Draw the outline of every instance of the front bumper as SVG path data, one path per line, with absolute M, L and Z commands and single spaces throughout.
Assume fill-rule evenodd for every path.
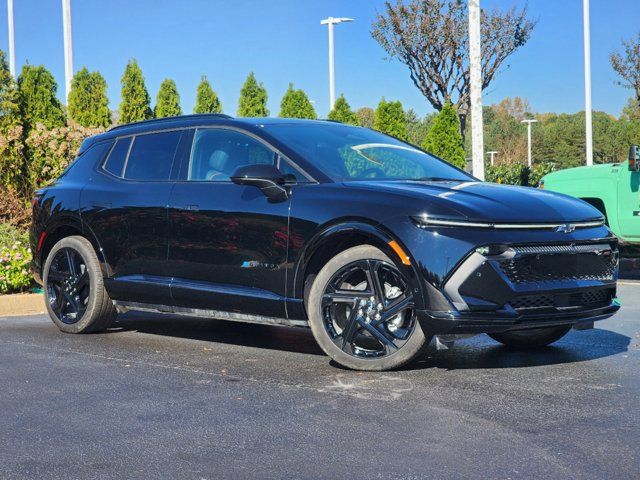
M 551 244 L 496 246 L 477 248 L 470 252 L 443 281 L 441 291 L 453 308 L 446 310 L 421 310 L 417 312 L 423 328 L 433 334 L 474 333 L 487 333 L 565 325 L 586 324 L 612 316 L 620 307 L 616 297 L 616 283 L 618 271 L 618 250 L 616 240 L 606 240 Z
M 558 326 L 587 324 L 608 318 L 617 312 L 620 307 L 618 301 L 614 300 L 608 306 L 592 309 L 584 309 L 579 311 L 565 312 L 558 314 L 541 313 L 534 315 L 507 315 L 496 313 L 480 313 L 462 314 L 458 312 L 436 312 L 425 310 L 417 311 L 417 317 L 423 330 L 431 334 L 462 334 L 491 333 Z

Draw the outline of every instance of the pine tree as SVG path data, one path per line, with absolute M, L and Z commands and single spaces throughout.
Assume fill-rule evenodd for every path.
M 332 110 L 328 113 L 328 119 L 351 125 L 359 125 L 359 120 L 356 114 L 352 111 L 350 106 L 343 94 L 341 94 L 337 100 L 336 100 Z
M 316 119 L 317 117 L 315 110 L 304 91 L 300 89 L 294 89 L 291 82 L 281 101 L 281 109 L 278 117 L 287 118 Z
M 182 111 L 180 105 L 180 99 L 176 84 L 172 79 L 165 79 L 161 84 L 158 92 L 155 110 L 155 118 L 161 118 L 181 115 Z
M 238 111 L 237 115 L 240 117 L 265 117 L 269 115 L 269 111 L 266 106 L 268 97 L 266 90 L 262 84 L 263 83 L 258 83 L 253 72 L 251 72 L 248 76 L 241 90 L 240 94 Z
M 20 106 L 20 96 L 17 84 L 11 75 L 4 51 L 0 50 L 0 139 L 0 185 L 21 191 L 25 178 L 23 174 L 25 165 L 23 152 L 24 148 L 23 123 Z
M 75 74 L 72 80 L 68 101 L 68 117 L 83 127 L 108 127 L 111 123 L 111 113 L 109 107 L 109 103 L 106 91 L 107 85 L 105 80 L 98 71 L 90 72 L 85 66 Z
M 38 123 L 42 123 L 46 128 L 53 128 L 65 125 L 65 115 L 60 102 L 57 97 L 57 84 L 52 74 L 43 65 L 37 66 L 25 65 L 21 73 L 18 78 L 18 87 L 20 94 L 21 111 L 25 124 L 25 128 L 29 130 L 35 127 Z
M 194 113 L 200 114 L 203 113 L 222 113 L 222 104 L 214 90 L 212 88 L 206 76 L 203 76 L 197 88 L 197 93 L 196 104 L 194 108 Z
M 119 109 L 119 123 L 129 123 L 149 119 L 153 117 L 153 113 L 150 106 L 150 97 L 146 87 L 144 77 L 137 61 L 134 59 L 128 62 L 121 80 L 122 88 L 121 101 Z
M 375 112 L 374 125 L 374 129 L 402 140 L 407 140 L 407 124 L 404 111 L 400 101 L 388 102 L 383 98 L 380 102 Z
M 423 148 L 427 151 L 439 157 L 460 168 L 464 168 L 466 164 L 462 137 L 460 131 L 460 125 L 457 113 L 451 102 L 447 102 L 443 107 L 440 113 L 435 117 L 423 143 Z

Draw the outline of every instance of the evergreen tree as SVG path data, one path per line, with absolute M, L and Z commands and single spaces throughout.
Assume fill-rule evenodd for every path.
M 22 190 L 20 183 L 24 181 L 23 128 L 23 121 L 20 108 L 20 95 L 16 82 L 11 76 L 4 52 L 0 49 L 0 170 L 0 182 L 3 186 L 12 188 L 16 190 Z
M 356 117 L 357 115 L 359 125 L 366 128 L 374 128 L 375 114 L 374 110 L 370 107 L 362 107 L 356 111 Z
M 18 87 L 20 94 L 21 111 L 25 124 L 27 130 L 34 128 L 38 123 L 42 123 L 46 128 L 53 128 L 65 125 L 65 115 L 60 102 L 57 97 L 57 84 L 52 74 L 43 66 L 24 65 L 21 73 L 18 78 Z
M 460 130 L 459 118 L 455 109 L 451 102 L 447 102 L 439 114 L 435 117 L 424 141 L 423 149 L 435 155 L 460 168 L 464 168 L 466 163 L 463 145 L 463 140 Z
M 176 84 L 172 79 L 165 79 L 161 84 L 158 92 L 155 110 L 155 118 L 161 118 L 181 115 L 182 111 L 180 105 L 180 99 Z
M 194 108 L 194 113 L 222 113 L 222 105 L 217 95 L 211 86 L 205 75 L 202 78 L 197 88 L 197 95 L 196 104 Z
M 267 108 L 267 93 L 262 83 L 258 83 L 253 72 L 251 72 L 244 83 L 240 93 L 238 112 L 237 115 L 240 117 L 265 117 L 269 115 L 269 111 Z
M 351 108 L 344 95 L 341 94 L 334 104 L 333 108 L 328 115 L 328 119 L 351 125 L 359 125 L 359 120 L 355 113 L 351 109 Z
M 68 101 L 68 117 L 83 127 L 108 127 L 111 122 L 111 115 L 109 107 L 109 103 L 106 91 L 107 87 L 106 81 L 98 71 L 90 72 L 85 66 L 75 74 L 72 80 Z
M 432 121 L 436 114 L 427 115 L 420 119 L 417 114 L 413 109 L 409 109 L 406 113 L 407 129 L 407 141 L 412 144 L 417 146 L 421 146 L 431 125 Z
M 388 102 L 383 98 L 380 102 L 375 112 L 374 125 L 374 129 L 402 140 L 407 140 L 407 124 L 404 111 L 400 101 Z
M 150 97 L 146 87 L 144 77 L 137 61 L 134 59 L 128 62 L 121 80 L 122 88 L 121 101 L 119 109 L 119 123 L 129 123 L 149 119 L 153 117 L 153 113 L 150 106 Z
M 300 89 L 294 89 L 291 82 L 281 101 L 281 109 L 278 117 L 287 118 L 316 119 L 317 117 L 315 110 L 304 91 Z

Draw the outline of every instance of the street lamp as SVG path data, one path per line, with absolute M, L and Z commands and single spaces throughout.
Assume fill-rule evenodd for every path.
M 329 87 L 330 93 L 329 110 L 332 110 L 335 102 L 335 88 L 334 65 L 334 38 L 333 29 L 335 24 L 354 21 L 352 18 L 340 17 L 342 18 L 327 17 L 329 18 L 320 21 L 321 25 L 328 25 L 329 51 Z
M 14 32 L 13 9 L 13 0 L 8 0 L 7 6 L 8 10 L 8 24 L 9 46 L 9 62 L 10 72 L 14 80 L 16 75 L 15 68 L 15 59 L 14 36 Z
M 488 151 L 487 154 L 490 155 L 490 165 L 493 166 L 494 164 L 494 159 L 496 154 L 500 152 L 496 151 Z
M 71 11 L 70 0 L 62 0 L 63 24 L 64 49 L 65 67 L 65 92 L 66 94 L 65 99 L 68 101 L 73 73 L 72 41 L 71 18 Z
M 593 165 L 593 148 L 592 115 L 591 82 L 591 63 L 590 40 L 590 23 L 589 0 L 583 0 L 584 48 L 585 91 L 585 116 L 586 138 L 586 164 L 589 166 Z
M 522 120 L 521 124 L 522 123 L 526 123 L 527 124 L 528 132 L 528 166 L 531 167 L 532 163 L 532 138 L 531 134 L 532 128 L 532 123 L 536 123 L 539 121 L 535 119 L 525 119 L 527 120 Z
M 468 6 L 469 24 L 469 61 L 470 83 L 471 128 L 472 150 L 472 167 L 473 175 L 481 180 L 484 180 L 484 158 L 483 131 L 482 90 L 482 61 L 481 38 L 481 18 L 480 0 L 469 0 Z

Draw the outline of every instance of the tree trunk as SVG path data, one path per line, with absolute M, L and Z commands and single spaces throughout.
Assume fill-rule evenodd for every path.
M 460 125 L 460 131 L 462 138 L 463 142 L 463 146 L 465 144 L 466 136 L 465 138 L 466 132 L 467 114 L 458 112 L 458 116 Z

